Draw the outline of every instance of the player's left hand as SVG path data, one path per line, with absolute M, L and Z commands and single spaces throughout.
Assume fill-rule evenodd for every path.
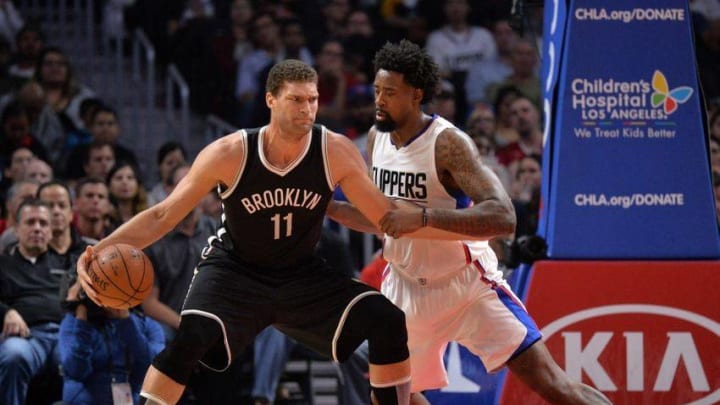
M 422 219 L 422 207 L 410 202 L 402 200 L 393 200 L 397 208 L 389 211 L 382 217 L 379 224 L 382 231 L 386 234 L 394 238 L 398 238 L 405 234 L 414 232 L 423 226 Z

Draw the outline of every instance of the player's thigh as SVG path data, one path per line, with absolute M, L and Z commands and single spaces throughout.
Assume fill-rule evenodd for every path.
M 336 273 L 319 271 L 321 272 L 307 274 L 302 284 L 305 288 L 294 286 L 288 291 L 283 291 L 284 302 L 277 302 L 283 307 L 276 312 L 277 322 L 273 325 L 299 342 L 328 357 L 336 359 L 337 344 L 340 337 L 347 328 L 345 323 L 354 307 L 366 297 L 370 295 L 380 295 L 377 291 L 357 281 Z M 358 340 L 351 345 L 350 354 L 364 340 L 358 336 Z M 388 307 L 395 308 L 388 300 Z
M 481 293 L 471 304 L 464 308 L 460 314 L 452 319 L 452 324 L 447 327 L 456 334 L 449 338 L 458 342 L 480 357 L 488 371 L 493 371 L 503 367 L 505 363 L 515 355 L 525 350 L 542 337 L 536 326 L 517 297 L 504 284 L 493 288 L 489 288 Z

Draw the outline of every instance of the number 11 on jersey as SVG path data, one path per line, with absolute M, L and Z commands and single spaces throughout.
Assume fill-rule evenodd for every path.
M 281 235 L 281 227 L 282 223 L 281 219 L 281 214 L 278 213 L 271 217 L 271 221 L 273 222 L 274 230 L 274 239 L 276 240 L 280 239 Z M 288 213 L 288 214 L 282 217 L 282 220 L 284 220 L 285 226 L 285 237 L 290 237 L 292 234 L 292 213 Z

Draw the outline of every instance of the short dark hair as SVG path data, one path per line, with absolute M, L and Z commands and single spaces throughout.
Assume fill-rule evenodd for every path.
M 48 188 L 55 186 L 63 188 L 65 190 L 72 205 L 72 194 L 68 186 L 63 182 L 59 180 L 54 180 L 47 182 L 40 185 L 36 193 L 36 197 L 39 198 L 42 191 Z
M 94 141 L 89 144 L 82 151 L 83 164 L 88 164 L 90 161 L 90 156 L 92 151 L 100 149 L 105 147 L 109 147 L 113 151 L 113 155 L 115 155 L 115 150 L 114 145 L 108 142 L 102 141 Z
M 187 155 L 186 151 L 184 147 L 180 142 L 174 141 L 167 141 L 160 146 L 157 152 L 157 165 L 159 166 L 168 154 L 176 150 L 180 151 L 184 159 L 187 159 Z
M 273 96 L 277 96 L 280 89 L 285 82 L 312 82 L 317 83 L 318 79 L 318 75 L 314 68 L 299 60 L 292 59 L 288 59 L 278 63 L 271 68 L 269 72 L 266 84 L 266 92 L 270 92 Z
M 112 115 L 117 121 L 119 118 L 117 111 L 111 107 L 105 104 L 100 104 L 98 108 L 93 111 L 90 120 L 91 124 L 92 123 L 100 113 L 108 113 Z
M 434 96 L 438 89 L 439 79 L 439 70 L 437 65 L 427 53 L 417 45 L 407 40 L 402 40 L 396 44 L 388 42 L 375 54 L 374 63 L 374 70 L 376 74 L 380 69 L 396 72 L 402 74 L 405 82 L 409 85 L 415 88 L 421 89 L 423 92 L 422 104 L 429 102 Z
M 23 200 L 19 205 L 17 210 L 15 214 L 15 219 L 16 223 L 20 223 L 20 219 L 22 210 L 27 206 L 34 207 L 46 207 L 50 212 L 50 207 L 47 203 L 43 201 L 38 198 L 29 198 Z
M 80 196 L 83 188 L 87 185 L 94 184 L 100 184 L 108 188 L 108 186 L 104 179 L 101 179 L 93 177 L 85 177 L 80 179 L 77 183 L 75 187 L 75 195 L 77 199 Z

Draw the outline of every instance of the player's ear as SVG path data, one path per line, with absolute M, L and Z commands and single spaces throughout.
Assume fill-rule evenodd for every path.
M 273 96 L 271 92 L 266 92 L 265 97 L 267 107 L 271 109 L 275 101 L 275 97 Z
M 424 93 L 422 89 L 420 89 L 416 88 L 415 90 L 414 88 L 414 94 L 413 101 L 415 101 L 419 104 L 421 103 L 423 96 Z

